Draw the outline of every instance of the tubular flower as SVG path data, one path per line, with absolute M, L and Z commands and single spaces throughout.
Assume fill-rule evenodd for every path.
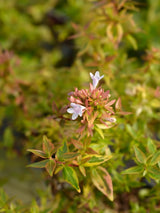
M 91 72 L 90 75 L 90 76 L 93 81 L 93 88 L 95 89 L 99 82 L 104 76 L 105 75 L 100 76 L 99 70 L 98 72 L 97 70 L 94 76 Z
M 93 86 L 91 83 L 89 89 L 82 89 L 80 90 L 77 88 L 73 91 L 68 94 L 69 96 L 68 98 L 70 102 L 70 108 L 68 108 L 67 112 L 72 114 L 72 120 L 76 120 L 78 116 L 82 117 L 80 124 L 79 122 L 79 127 L 77 131 L 78 133 L 83 134 L 87 133 L 87 135 L 93 135 L 93 131 L 98 129 L 96 128 L 106 129 L 110 128 L 116 125 L 116 120 L 117 114 L 119 114 L 123 115 L 128 114 L 127 112 L 123 112 L 122 109 L 121 105 L 121 101 L 120 97 L 117 101 L 115 99 L 111 100 L 110 99 L 111 95 L 109 90 L 105 91 L 101 87 L 97 88 L 96 87 L 99 81 L 104 76 L 100 76 L 99 71 L 96 71 L 95 75 L 94 76 L 91 72 L 90 75 L 93 81 Z M 113 107 L 114 103 L 116 105 Z
M 82 117 L 82 115 L 84 111 L 84 110 L 87 108 L 79 104 L 73 103 L 72 103 L 70 104 L 71 108 L 69 108 L 68 107 L 67 112 L 72 114 L 72 120 L 78 119 L 77 118 L 78 116 Z

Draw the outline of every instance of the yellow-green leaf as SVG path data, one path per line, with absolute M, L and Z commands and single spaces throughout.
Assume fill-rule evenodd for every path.
M 141 166 L 135 166 L 133 167 L 132 167 L 122 172 L 122 174 L 139 174 L 143 172 L 144 170 L 145 169 Z
M 153 99 L 150 103 L 151 106 L 155 108 L 159 108 L 160 106 L 160 101 L 157 99 Z
M 156 152 L 156 147 L 152 140 L 149 138 L 148 139 L 147 143 L 148 151 L 153 154 L 154 153 Z
M 151 167 L 150 169 L 149 167 L 148 173 L 151 178 L 158 180 L 160 180 L 160 169 L 158 169 L 155 167 Z
M 152 158 L 150 162 L 150 165 L 154 165 L 158 163 L 159 161 L 160 163 L 160 151 L 159 151 L 155 153 Z
M 147 159 L 145 155 L 138 147 L 134 146 L 135 156 L 136 154 L 136 159 L 141 163 L 145 164 Z
M 100 128 L 96 127 L 95 128 L 95 129 L 99 134 L 102 138 L 103 139 L 104 139 L 104 135 L 102 130 Z
M 83 175 L 84 176 L 86 177 L 86 172 L 84 167 L 83 166 L 79 166 L 79 169 L 80 171 Z
M 110 127 L 108 127 L 104 124 L 96 124 L 96 126 L 100 129 L 108 129 Z
M 68 182 L 70 184 L 79 192 L 81 191 L 79 185 L 79 183 L 77 175 L 75 171 L 72 167 L 66 166 L 64 166 L 63 170 L 63 174 L 64 180 Z
M 89 167 L 99 165 L 109 160 L 109 158 L 110 160 L 112 156 L 111 155 L 107 156 L 97 155 L 88 155 L 84 157 L 81 159 L 82 164 L 81 165 L 85 167 Z M 87 163 L 86 161 L 87 159 Z
M 92 181 L 96 188 L 100 191 L 112 201 L 113 201 L 113 188 L 111 176 L 109 174 L 104 168 L 100 167 L 96 168 L 98 169 L 92 169 L 91 172 L 91 177 Z
M 138 45 L 136 40 L 132 35 L 128 34 L 127 36 L 127 40 L 128 40 L 135 50 L 137 50 L 138 49 Z

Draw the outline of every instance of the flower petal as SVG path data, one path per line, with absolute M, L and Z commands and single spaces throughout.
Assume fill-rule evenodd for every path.
M 82 117 L 83 111 L 81 110 L 78 115 L 81 117 Z
M 86 107 L 82 106 L 81 107 L 82 110 L 86 109 Z
M 67 111 L 69 113 L 74 113 L 74 109 L 72 108 L 68 108 Z
M 94 75 L 90 72 L 90 76 L 92 80 L 94 76 Z
M 75 108 L 76 106 L 77 108 L 77 104 L 75 103 L 71 103 L 71 105 L 70 103 L 71 107 Z
M 94 76 L 91 72 L 90 75 L 93 81 L 93 88 L 95 89 L 99 82 L 104 76 L 103 74 L 101 77 L 99 71 L 96 71 Z
M 100 74 L 99 71 L 96 71 L 95 76 L 96 78 L 100 78 Z
M 103 74 L 100 78 L 100 81 L 104 76 Z
M 93 78 L 93 84 L 94 90 L 98 84 L 99 81 L 95 78 Z
M 73 120 L 77 119 L 78 115 L 79 114 L 74 113 L 72 116 L 72 120 Z

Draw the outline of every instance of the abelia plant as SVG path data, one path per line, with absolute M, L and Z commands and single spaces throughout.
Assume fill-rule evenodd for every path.
M 103 78 L 100 74 L 97 70 L 94 76 L 91 72 L 90 75 L 93 81 L 90 85 L 89 89 L 83 89 L 79 90 L 76 88 L 74 92 L 69 93 L 70 106 L 67 110 L 68 113 L 72 114 L 72 119 L 73 121 L 77 120 L 79 127 L 74 137 L 75 138 L 69 137 L 60 145 L 54 146 L 48 138 L 44 137 L 43 144 L 43 151 L 39 150 L 29 149 L 29 151 L 45 160 L 28 165 L 31 167 L 46 168 L 46 169 L 50 176 L 58 173 L 62 170 L 64 180 L 71 184 L 79 193 L 81 190 L 79 184 L 79 178 L 82 179 L 82 176 L 87 179 L 87 174 L 90 173 L 91 178 L 93 185 L 111 200 L 113 200 L 113 190 L 112 181 L 111 177 L 105 167 L 103 167 L 104 163 L 109 160 L 112 156 L 110 151 L 105 153 L 92 147 L 92 138 L 94 138 L 94 130 L 96 130 L 100 135 L 103 138 L 102 130 L 110 128 L 114 126 L 116 122 L 116 117 L 118 114 L 125 114 L 121 109 L 121 102 L 119 98 L 117 102 L 115 99 L 111 100 L 110 99 L 111 96 L 109 90 L 105 91 L 101 87 L 97 87 L 99 82 Z M 113 105 L 116 102 L 115 106 L 114 108 Z M 107 146 L 106 144 L 106 148 L 109 149 Z
M 120 0 L 45 1 L 16 1 L 0 1 L 0 18 L 1 27 L 0 36 L 0 91 L 0 149 L 2 147 L 0 165 L 1 172 L 0 181 L 1 185 L 9 195 L 9 197 L 0 189 L 0 212 L 14 212 L 18 213 L 27 212 L 69 212 L 86 213 L 112 212 L 116 213 L 121 212 L 133 213 L 160 212 L 159 192 L 160 188 L 160 131 L 159 127 L 160 117 L 160 83 L 159 72 L 160 68 L 159 27 L 160 18 L 159 14 L 160 6 L 159 1 L 146 0 L 139 4 L 140 1 Z M 41 172 L 30 169 L 23 169 L 18 165 L 25 159 L 32 161 L 31 167 L 44 168 L 48 174 L 41 180 L 50 186 L 44 189 L 40 182 L 38 187 L 34 182 L 38 183 Z M 123 117 L 120 98 L 109 106 L 110 112 L 106 107 L 105 100 L 111 101 L 120 95 L 126 108 L 132 111 L 132 116 Z M 80 89 L 86 75 L 91 70 L 103 70 L 104 78 L 98 71 L 90 74 L 92 81 L 91 86 Z M 75 95 L 69 94 L 69 101 L 67 106 L 66 91 L 72 90 L 72 86 L 79 88 L 74 90 Z M 31 205 L 26 199 L 27 192 L 30 191 L 30 201 L 35 198 Z M 18 183 L 20 179 L 24 179 L 24 184 L 10 184 L 17 179 Z M 102 88 L 105 81 L 104 87 L 111 89 L 105 97 L 99 97 L 108 92 Z M 25 186 L 28 173 L 31 179 L 29 186 Z M 114 189 L 114 203 L 109 202 L 103 194 L 113 201 L 113 187 Z M 35 155 L 24 152 L 29 147 L 33 147 L 29 151 Z M 19 66 L 15 66 L 19 58 L 21 62 Z M 70 99 L 72 95 L 74 99 L 79 99 L 79 102 Z M 53 117 L 51 104 L 53 100 Z M 38 173 L 34 178 L 32 172 Z M 48 135 L 44 137 L 41 142 L 42 135 Z M 22 172 L 18 177 L 18 170 Z M 21 190 L 18 197 L 17 190 Z M 42 144 L 42 150 L 38 150 Z M 16 164 L 12 160 L 14 156 Z M 22 201 L 16 202 L 17 198 Z M 76 189 L 72 190 L 71 185 Z M 27 205 L 22 203 L 27 201 Z

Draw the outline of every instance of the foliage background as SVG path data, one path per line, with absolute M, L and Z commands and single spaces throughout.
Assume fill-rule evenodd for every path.
M 108 212 L 160 212 L 159 192 L 160 188 L 159 182 L 160 174 L 158 170 L 157 180 L 136 175 L 122 175 L 120 171 L 135 165 L 134 145 L 138 146 L 145 152 L 149 139 L 159 150 L 160 132 L 159 128 L 160 112 L 160 80 L 159 76 L 160 64 L 160 30 L 159 26 L 160 18 L 160 5 L 158 0 L 136 1 L 99 1 L 83 0 L 79 1 L 71 0 L 63 1 L 49 0 L 45 1 L 39 0 L 32 1 L 28 0 L 0 0 L 0 46 L 1 50 L 0 61 L 0 169 L 0 183 L 1 191 L 0 206 L 1 212 Z M 103 140 L 97 136 L 96 141 L 103 144 L 107 144 L 113 153 L 113 159 L 107 163 L 107 167 L 112 176 L 114 188 L 115 200 L 111 202 L 99 192 L 88 185 L 80 195 L 66 185 L 61 177 L 55 177 L 51 178 L 42 170 L 26 168 L 27 164 L 37 159 L 26 151 L 29 148 L 40 148 L 42 143 L 42 137 L 45 133 L 54 143 L 58 143 L 70 134 L 71 126 L 65 126 L 63 121 L 59 122 L 51 118 L 53 111 L 52 105 L 54 101 L 59 108 L 69 103 L 66 95 L 76 87 L 85 88 L 90 80 L 88 72 L 94 72 L 98 70 L 105 75 L 102 85 L 105 89 L 109 89 L 114 98 L 121 97 L 124 110 L 132 112 L 132 115 L 118 118 L 118 124 L 115 128 L 105 131 L 105 139 Z M 88 206 L 84 201 L 87 200 Z

